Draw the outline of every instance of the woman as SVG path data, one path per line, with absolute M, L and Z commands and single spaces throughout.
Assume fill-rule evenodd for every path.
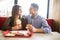
M 5 23 L 2 29 L 2 30 L 6 31 L 4 30 L 21 30 L 19 29 L 24 30 L 26 29 L 27 19 L 26 19 L 21 16 L 22 10 L 21 11 L 21 6 L 17 5 L 14 5 L 12 11 L 12 16 L 8 18 L 8 19 Z

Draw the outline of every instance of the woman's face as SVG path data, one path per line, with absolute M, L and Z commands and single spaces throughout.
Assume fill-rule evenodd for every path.
M 20 6 L 18 13 L 18 15 L 21 15 L 22 14 L 22 10 Z
M 19 16 L 21 16 L 22 11 L 20 7 L 17 15 L 15 15 L 16 20 L 17 18 L 18 20 Z

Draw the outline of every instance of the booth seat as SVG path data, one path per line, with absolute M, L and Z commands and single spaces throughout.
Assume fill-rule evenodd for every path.
M 3 26 L 5 22 L 8 18 L 9 17 L 0 17 L 0 31 Z M 48 23 L 52 29 L 53 31 L 53 19 L 46 19 Z
M 3 26 L 5 22 L 8 18 L 9 17 L 0 17 L 0 31 Z

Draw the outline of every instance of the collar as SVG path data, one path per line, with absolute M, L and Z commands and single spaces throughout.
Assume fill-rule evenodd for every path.
M 38 15 L 37 13 L 34 17 L 34 19 L 38 17 Z M 32 15 L 30 14 L 31 19 L 32 17 Z

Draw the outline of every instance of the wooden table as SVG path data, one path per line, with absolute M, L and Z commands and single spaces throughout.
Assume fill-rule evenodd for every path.
M 49 34 L 36 33 L 33 34 L 32 37 L 28 38 L 24 38 L 16 37 L 5 37 L 4 38 L 3 33 L 4 32 L 0 31 L 0 40 L 60 40 L 60 34 L 57 32 L 52 32 Z

